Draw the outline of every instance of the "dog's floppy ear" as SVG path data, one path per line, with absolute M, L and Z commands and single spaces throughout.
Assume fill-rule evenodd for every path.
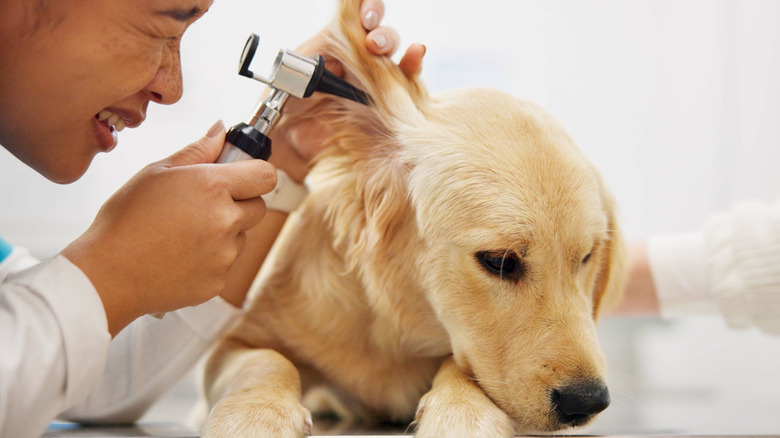
M 593 309 L 594 319 L 598 319 L 599 315 L 609 308 L 617 304 L 622 297 L 627 275 L 627 264 L 625 242 L 617 223 L 615 202 L 612 196 L 607 190 L 604 183 L 600 181 L 602 195 L 602 204 L 608 219 L 608 232 L 609 240 L 602 250 L 601 265 L 596 282 L 593 294 Z

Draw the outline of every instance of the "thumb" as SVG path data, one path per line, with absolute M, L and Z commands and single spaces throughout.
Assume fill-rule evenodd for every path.
M 218 120 L 209 130 L 205 136 L 182 149 L 178 151 L 163 161 L 170 167 L 176 167 L 196 164 L 213 163 L 219 157 L 225 141 L 225 127 L 222 121 Z

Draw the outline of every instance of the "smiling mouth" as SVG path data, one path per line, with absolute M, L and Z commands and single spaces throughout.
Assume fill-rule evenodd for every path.
M 103 110 L 94 117 L 98 119 L 97 120 L 109 129 L 111 133 L 120 132 L 124 129 L 126 125 L 124 121 L 117 115 L 108 110 Z

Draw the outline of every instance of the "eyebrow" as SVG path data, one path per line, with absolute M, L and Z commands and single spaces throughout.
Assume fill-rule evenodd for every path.
M 188 22 L 193 19 L 203 14 L 203 11 L 198 7 L 194 7 L 190 9 L 173 9 L 169 10 L 159 11 L 157 14 L 167 16 L 181 22 Z

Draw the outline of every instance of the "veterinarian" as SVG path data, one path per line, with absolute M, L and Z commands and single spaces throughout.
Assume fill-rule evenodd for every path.
M 54 417 L 67 410 L 62 418 L 92 422 L 127 422 L 135 420 L 191 366 L 240 311 L 249 285 L 286 217 L 285 212 L 267 210 L 260 196 L 274 188 L 277 167 L 301 183 L 307 171 L 306 163 L 316 152 L 328 129 L 322 126 L 295 126 L 276 132 L 271 163 L 256 160 L 217 165 L 213 163 L 223 146 L 225 129 L 218 121 L 203 137 L 169 157 L 144 168 L 103 205 L 91 228 L 53 259 L 38 261 L 25 250 L 0 239 L 0 437 L 39 436 Z M 178 44 L 187 27 L 204 14 L 213 0 L 85 0 L 71 3 L 46 0 L 10 0 L 3 3 L 0 26 L 0 143 L 14 156 L 53 182 L 66 184 L 81 178 L 96 154 L 116 148 L 116 134 L 125 127 L 135 127 L 144 121 L 148 104 L 174 104 L 183 95 Z M 381 0 L 365 0 L 361 8 L 368 49 L 378 55 L 390 55 L 400 43 L 394 30 L 379 26 L 385 9 Z M 409 76 L 418 74 L 425 47 L 413 44 L 402 59 L 399 67 Z M 315 54 L 322 37 L 316 36 L 299 49 L 300 53 Z M 169 311 L 161 320 L 143 315 Z M 308 103 L 290 102 L 289 110 Z M 327 65 L 338 73 L 339 65 Z
M 729 210 L 714 215 L 705 222 L 702 230 L 690 233 L 655 236 L 643 242 L 636 242 L 629 246 L 631 268 L 623 302 L 614 311 L 618 314 L 636 314 L 674 316 L 697 313 L 720 313 L 731 328 L 756 327 L 766 333 L 780 336 L 780 204 L 760 201 L 747 201 L 736 204 Z

